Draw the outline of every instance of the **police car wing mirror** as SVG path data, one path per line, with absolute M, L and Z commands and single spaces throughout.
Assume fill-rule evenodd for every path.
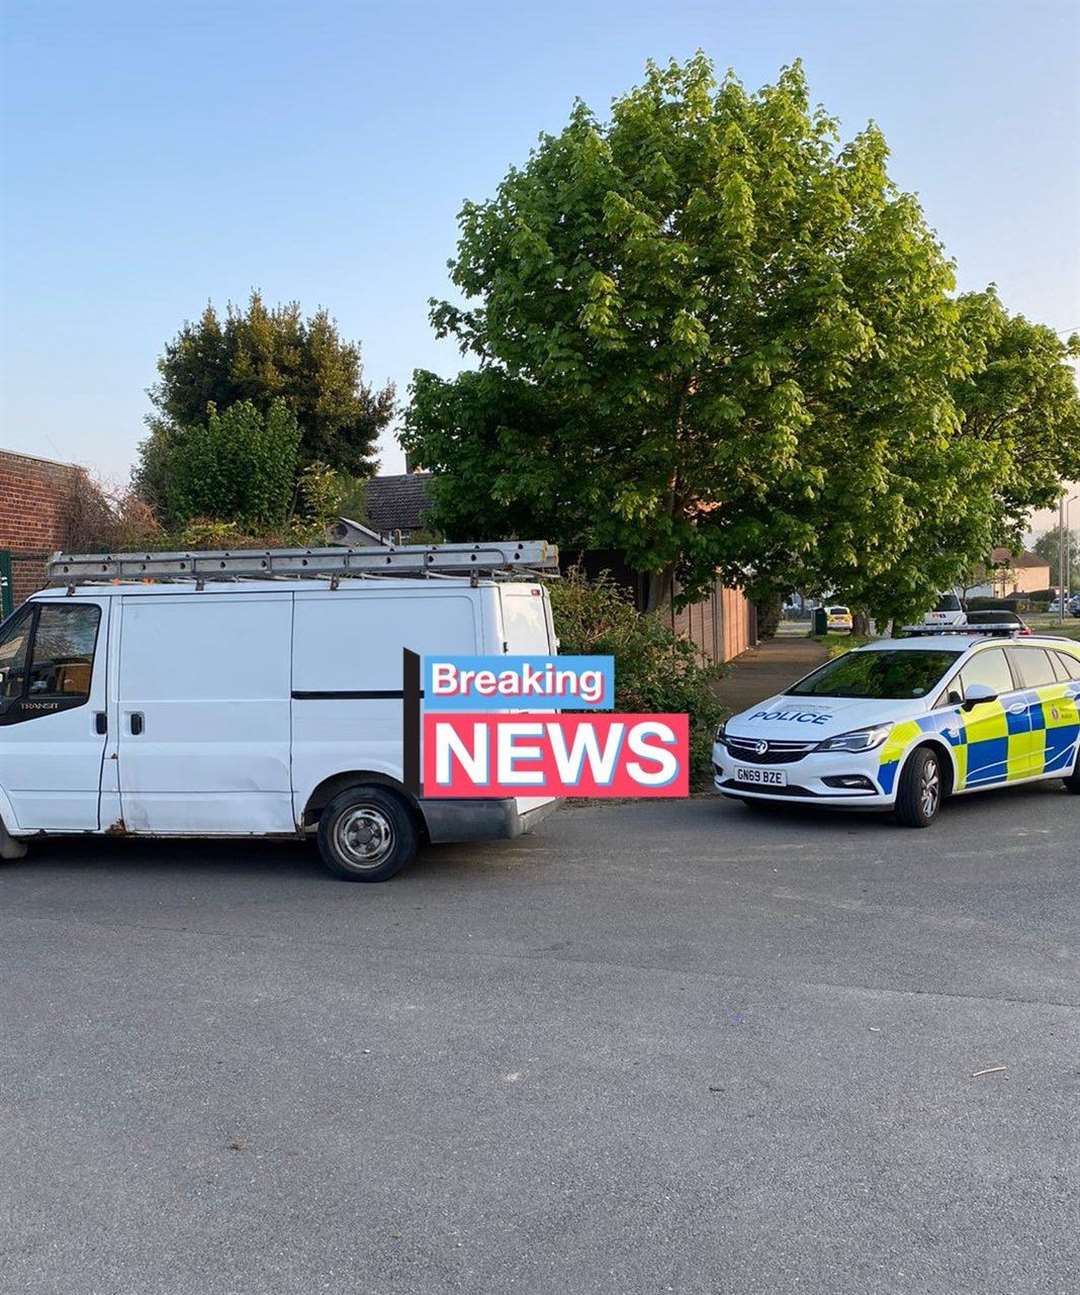
M 988 684 L 972 683 L 965 690 L 963 708 L 969 711 L 979 704 L 996 700 L 998 695 Z

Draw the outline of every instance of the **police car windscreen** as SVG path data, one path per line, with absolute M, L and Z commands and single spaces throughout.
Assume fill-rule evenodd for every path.
M 962 653 L 944 650 L 854 651 L 830 662 L 816 672 L 788 690 L 788 695 L 808 695 L 847 698 L 898 700 L 923 697 L 938 684 L 946 672 Z

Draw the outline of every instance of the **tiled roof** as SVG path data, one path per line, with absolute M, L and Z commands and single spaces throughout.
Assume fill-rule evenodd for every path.
M 1026 568 L 1049 567 L 1049 561 L 1028 550 L 1023 550 L 1020 554 L 1012 555 L 1006 547 L 999 547 L 992 550 L 991 560 L 994 565 L 1005 564 L 1014 569 Z
M 427 489 L 433 475 L 427 471 L 374 477 L 365 484 L 365 511 L 368 524 L 382 533 L 396 530 L 411 531 L 423 526 L 423 517 L 432 504 Z

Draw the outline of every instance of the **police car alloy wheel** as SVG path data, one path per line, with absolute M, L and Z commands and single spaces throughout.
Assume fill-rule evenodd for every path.
M 920 828 L 928 827 L 934 820 L 940 808 L 943 792 L 942 770 L 939 757 L 932 751 L 924 747 L 916 750 L 908 760 L 901 778 L 897 796 L 896 815 L 898 821 L 905 826 Z

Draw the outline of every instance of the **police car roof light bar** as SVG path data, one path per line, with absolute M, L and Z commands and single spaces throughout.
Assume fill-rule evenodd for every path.
M 480 543 L 369 547 L 288 548 L 257 550 L 75 554 L 55 553 L 47 566 L 49 585 L 71 585 L 120 581 L 169 581 L 394 576 L 400 577 L 498 575 L 514 573 L 547 578 L 558 575 L 558 547 L 545 541 L 510 540 Z
M 905 627 L 903 631 L 904 635 L 910 637 L 941 637 L 955 635 L 964 636 L 1019 637 L 1023 631 L 1022 627 L 1005 624 L 977 626 L 951 626 L 943 627 L 925 626 Z

